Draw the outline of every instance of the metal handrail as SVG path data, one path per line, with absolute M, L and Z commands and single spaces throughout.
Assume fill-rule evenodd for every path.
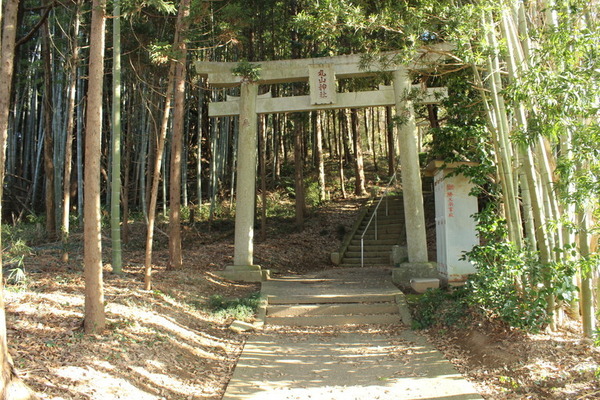
M 375 218 L 375 240 L 378 240 L 378 229 L 377 218 L 378 210 L 384 198 L 386 199 L 385 206 L 385 215 L 388 216 L 389 209 L 388 206 L 388 194 L 390 190 L 392 183 L 396 178 L 397 170 L 392 176 L 386 187 L 384 193 L 379 200 L 375 208 L 375 209 L 362 233 L 361 238 L 361 267 L 364 267 L 364 237 L 374 218 Z

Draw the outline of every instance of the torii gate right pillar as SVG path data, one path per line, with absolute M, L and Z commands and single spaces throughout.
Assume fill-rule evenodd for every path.
M 411 278 L 437 278 L 437 269 L 434 263 L 428 263 L 427 244 L 421 177 L 417 143 L 417 130 L 413 105 L 409 95 L 413 84 L 405 67 L 393 72 L 393 79 L 396 113 L 401 122 L 398 127 L 399 145 L 399 152 L 403 193 L 408 259 L 408 263 L 401 264 L 399 268 L 394 272 L 394 281 L 403 284 L 408 284 Z

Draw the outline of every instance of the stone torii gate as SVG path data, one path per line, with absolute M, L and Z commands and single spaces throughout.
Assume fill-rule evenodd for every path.
M 208 113 L 209 117 L 239 115 L 239 132 L 238 147 L 234 252 L 234 263 L 223 271 L 222 275 L 230 279 L 248 281 L 261 281 L 267 274 L 253 261 L 254 218 L 257 150 L 257 114 L 263 114 L 383 106 L 395 106 L 397 115 L 401 116 L 403 123 L 398 127 L 399 153 L 404 198 L 408 256 L 410 269 L 421 268 L 436 270 L 428 261 L 421 177 L 417 144 L 417 130 L 413 105 L 414 98 L 418 98 L 419 103 L 436 103 L 448 94 L 446 88 L 432 88 L 423 90 L 420 85 L 413 85 L 408 71 L 426 70 L 444 58 L 447 45 L 418 49 L 411 62 L 401 65 L 388 61 L 399 55 L 399 51 L 382 54 L 381 60 L 370 65 L 368 71 L 364 69 L 361 55 L 351 55 L 306 59 L 260 62 L 260 74 L 258 80 L 250 82 L 231 72 L 240 64 L 235 62 L 215 62 L 197 61 L 195 65 L 197 73 L 208 80 L 209 85 L 222 88 L 240 86 L 240 98 L 229 97 L 227 101 L 210 103 Z M 392 73 L 394 83 L 390 86 L 380 86 L 379 90 L 343 93 L 336 92 L 336 79 L 372 76 L 381 72 Z M 307 81 L 310 85 L 310 96 L 271 97 L 270 93 L 258 96 L 259 85 Z

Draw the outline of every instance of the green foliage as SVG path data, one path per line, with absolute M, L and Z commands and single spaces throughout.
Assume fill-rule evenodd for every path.
M 253 318 L 261 302 L 261 295 L 259 291 L 243 298 L 228 299 L 220 295 L 211 295 L 208 301 L 208 308 L 212 314 L 218 317 L 226 319 L 231 319 L 229 318 L 245 321 L 251 321 Z
M 191 208 L 190 206 L 182 206 L 180 209 L 180 219 L 183 221 L 189 221 L 190 218 Z
M 448 291 L 441 289 L 430 289 L 410 302 L 413 316 L 413 329 L 425 329 L 434 326 L 453 326 L 465 319 L 468 314 L 468 309 L 467 292 L 462 288 L 456 288 Z
M 305 5 L 294 21 L 294 27 L 317 44 L 321 53 L 347 53 L 351 51 L 360 52 L 375 52 L 389 50 L 409 49 L 424 42 L 429 43 L 445 39 L 443 27 L 452 17 L 453 8 L 443 1 L 421 0 L 408 2 L 400 1 L 383 1 L 371 2 L 351 0 L 324 0 L 317 2 L 310 2 Z
M 498 218 L 494 207 L 488 207 L 477 215 L 479 223 L 478 228 L 483 244 L 476 246 L 464 256 L 477 267 L 477 273 L 470 276 L 464 287 L 451 292 L 440 290 L 429 291 L 412 303 L 415 328 L 426 328 L 434 325 L 445 326 L 454 325 L 465 317 L 469 308 L 483 311 L 487 317 L 500 320 L 511 326 L 537 333 L 548 324 L 550 317 L 547 308 L 547 297 L 553 296 L 560 301 L 570 302 L 578 292 L 572 281 L 572 277 L 577 269 L 581 267 L 573 256 L 574 249 L 555 250 L 561 254 L 557 258 L 562 261 L 546 265 L 540 264 L 536 253 L 525 250 L 519 250 L 511 243 L 506 240 L 506 228 L 505 221 Z
M 235 208 L 231 207 L 230 203 L 226 202 L 216 202 L 212 209 L 213 215 L 213 219 L 219 219 L 228 220 L 233 218 Z M 211 206 L 207 203 L 202 205 L 201 207 L 197 208 L 195 219 L 198 221 L 205 221 L 210 219 Z
M 289 202 L 296 198 L 296 193 L 295 182 L 293 176 L 287 177 L 282 177 L 279 185 L 283 188 L 283 192 L 279 192 L 275 191 L 271 193 L 268 198 L 268 209 L 267 216 L 293 216 L 295 211 L 293 205 Z M 314 209 L 323 204 L 320 198 L 320 190 L 318 181 L 315 181 L 316 177 L 311 177 L 304 180 L 305 201 L 307 206 Z M 330 189 L 333 185 L 329 185 Z
M 6 277 L 6 283 L 15 285 L 26 284 L 27 278 L 24 267 L 24 255 L 19 257 L 15 266 L 14 264 L 8 269 Z
M 315 181 L 310 180 L 305 182 L 305 199 L 307 207 L 316 208 L 322 204 L 320 197 L 320 192 L 319 183 Z
M 138 14 L 145 8 L 149 7 L 159 12 L 167 14 L 175 14 L 177 10 L 176 6 L 172 1 L 160 0 L 145 0 L 141 1 L 137 0 L 121 0 L 121 7 L 123 15 L 127 17 L 131 17 Z
M 2 241 L 5 247 L 3 254 L 4 262 L 9 264 L 11 255 L 29 254 L 30 250 L 27 246 L 29 246 L 43 242 L 47 239 L 45 229 L 45 217 L 30 214 L 26 217 L 26 221 L 19 222 L 13 225 L 6 224 L 2 224 L 1 228 L 2 232 Z
M 292 218 L 295 213 L 294 205 L 291 201 L 291 196 L 293 196 L 294 190 L 293 186 L 291 187 L 287 186 L 282 190 L 276 190 L 268 193 L 267 196 L 266 214 L 268 218 Z
M 3 266 L 5 278 L 8 284 L 17 285 L 24 284 L 27 282 L 27 278 L 25 270 L 25 257 L 31 254 L 32 250 L 26 243 L 24 239 L 20 238 L 15 238 L 14 236 L 4 235 L 6 239 L 5 238 L 6 248 L 2 251 L 3 259 Z M 2 229 L 5 231 L 10 229 Z
M 549 321 L 550 316 L 547 310 L 547 297 L 551 295 L 564 300 L 569 300 L 575 290 L 569 278 L 574 272 L 573 265 L 567 261 L 548 265 L 542 265 L 536 253 L 517 249 L 514 244 L 506 240 L 506 222 L 497 218 L 494 207 L 488 207 L 476 216 L 479 222 L 478 230 L 484 244 L 476 246 L 464 256 L 477 267 L 477 273 L 470 277 L 465 287 L 469 294 L 469 303 L 478 308 L 483 309 L 491 318 L 498 318 L 512 326 L 534 332 L 543 329 Z
M 600 328 L 596 328 L 593 335 L 594 345 L 596 346 L 600 346 Z M 600 373 L 600 368 L 595 372 L 597 372 L 596 376 L 599 377 L 600 377 L 598 373 L 599 371 Z
M 172 57 L 172 45 L 167 42 L 155 42 L 149 45 L 149 56 L 152 63 L 156 65 L 163 65 L 168 63 Z
M 546 309 L 547 305 L 546 296 L 552 292 L 545 284 L 550 267 L 540 265 L 535 255 L 517 251 L 512 243 L 502 241 L 489 243 L 475 248 L 466 254 L 469 260 L 477 266 L 477 273 L 470 277 L 466 285 L 471 303 L 487 312 L 489 316 L 498 318 L 512 326 L 535 332 L 541 330 L 549 321 L 549 316 Z
M 238 63 L 236 67 L 232 69 L 232 74 L 236 76 L 240 76 L 243 82 L 254 82 L 258 81 L 260 77 L 261 65 L 259 64 L 252 64 L 245 60 Z

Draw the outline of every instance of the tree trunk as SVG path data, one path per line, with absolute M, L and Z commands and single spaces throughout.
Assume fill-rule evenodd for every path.
M 204 91 L 202 87 L 203 82 L 200 82 L 198 90 L 198 103 L 197 101 L 198 109 L 197 134 L 197 151 L 196 156 L 197 160 L 196 171 L 196 182 L 197 202 L 198 210 L 200 210 L 202 206 L 202 149 L 203 131 L 204 111 L 203 113 L 204 105 Z
M 344 150 L 345 162 L 349 164 L 353 164 L 355 160 L 353 152 L 349 149 L 354 146 L 350 143 L 352 139 L 351 128 L 351 122 L 347 115 L 346 110 L 342 109 L 340 112 L 340 136 L 342 137 L 342 141 Z
M 281 119 L 284 117 L 278 114 L 274 116 L 273 126 L 274 144 L 274 151 L 273 174 L 273 178 L 275 182 L 279 182 L 280 179 L 282 155 L 283 151 L 283 141 L 282 126 Z
M 84 188 L 83 181 L 83 160 L 84 136 L 83 132 L 84 122 L 84 117 L 83 106 L 77 107 L 77 115 L 76 134 L 77 144 L 76 142 L 77 156 L 76 158 L 77 162 L 77 205 L 79 226 L 82 227 L 84 222 L 83 221 L 83 199 L 84 195 L 83 192 Z M 78 99 L 77 104 L 83 104 L 84 93 L 84 80 L 80 78 L 79 81 L 79 89 L 77 95 Z M 84 68 L 81 68 L 79 76 L 83 75 L 81 72 Z
M 340 181 L 340 188 L 342 196 L 345 199 L 347 196 L 345 188 L 344 165 L 344 155 L 342 142 L 343 142 L 342 138 L 343 130 L 342 126 L 343 124 L 343 118 L 338 119 L 340 129 L 339 127 L 337 138 L 338 156 L 339 163 L 338 164 L 338 170 Z
M 185 40 L 182 37 L 187 29 L 190 10 L 190 0 L 181 0 L 180 5 L 176 28 L 176 41 L 174 46 L 177 50 L 177 59 L 175 68 L 174 83 L 173 137 L 171 153 L 171 171 L 169 226 L 169 262 L 168 267 L 172 269 L 179 269 L 182 265 L 181 240 L 181 222 L 180 218 L 181 204 L 181 159 L 185 117 L 185 89 L 187 49 Z
M 261 187 L 261 225 L 260 236 L 262 241 L 266 240 L 267 234 L 267 196 L 266 173 L 266 164 L 267 160 L 266 153 L 266 115 L 260 115 L 259 130 L 258 134 L 259 144 L 260 169 Z
M 49 24 L 47 19 L 42 27 L 42 49 L 44 72 L 44 167 L 45 189 L 46 226 L 47 236 L 51 239 L 56 238 L 56 224 L 54 180 L 53 141 L 53 119 L 52 70 Z
M 148 209 L 148 217 L 145 258 L 144 279 L 144 289 L 149 291 L 152 287 L 152 254 L 154 230 L 156 215 L 156 210 L 160 180 L 162 161 L 165 145 L 172 99 L 173 95 L 173 87 L 175 71 L 175 62 L 170 62 L 163 114 L 155 155 L 149 206 Z
M 85 305 L 84 328 L 86 333 L 91 334 L 101 333 L 105 327 L 104 297 L 102 275 L 101 220 L 100 197 L 100 169 L 102 122 L 103 70 L 105 42 L 105 16 L 106 0 L 93 0 L 90 43 L 89 79 L 86 125 L 85 160 L 84 215 L 84 266 L 85 288 Z
M 529 144 L 520 144 L 520 152 L 527 179 L 536 231 L 540 263 L 547 268 L 551 268 L 553 241 L 547 229 L 548 220 L 544 208 L 544 189 L 536 173 L 532 150 Z M 501 25 L 507 44 L 508 53 L 507 62 L 509 73 L 509 78 L 514 82 L 519 83 L 521 69 L 527 70 L 528 64 L 523 58 L 519 42 L 513 34 L 508 15 L 504 11 Z M 526 132 L 528 125 L 526 106 L 521 102 L 514 102 L 514 114 L 519 128 Z M 550 293 L 547 297 L 547 309 L 551 318 L 550 329 L 556 330 L 556 312 L 555 297 Z M 544 284 L 551 290 L 553 282 L 548 278 Z M 539 160 L 544 168 L 548 160 Z M 499 77 L 495 80 L 499 83 Z M 520 219 L 516 221 L 520 225 Z
M 15 39 L 17 26 L 18 0 L 5 0 L 0 6 L 5 6 L 4 15 L 0 16 L 1 21 L 3 17 L 0 63 L 0 99 L 0 198 L 2 197 L 8 128 L 11 86 L 12 82 L 14 64 Z M 0 399 L 32 399 L 36 398 L 16 375 L 8 350 L 6 326 L 5 306 L 2 285 L 0 288 Z M 2 283 L 2 261 L 0 252 L 0 283 Z M 0 216 L 2 210 L 0 201 Z
M 129 230 L 128 226 L 130 189 L 130 178 L 133 142 L 132 133 L 132 122 L 133 108 L 131 103 L 132 99 L 130 98 L 128 103 L 127 124 L 128 130 L 127 128 L 128 133 L 125 138 L 125 168 L 123 174 L 122 207 L 123 205 L 122 226 L 122 240 L 124 244 L 127 244 L 129 240 Z
M 497 135 L 497 139 L 499 154 L 503 167 L 502 171 L 504 175 L 502 181 L 504 202 L 506 209 L 506 217 L 509 235 L 509 239 L 520 249 L 522 246 L 522 233 L 520 212 L 517 203 L 517 189 L 514 183 L 515 181 L 512 169 L 512 150 L 509 138 L 510 128 L 504 99 L 501 93 L 502 89 L 502 81 L 500 75 L 500 62 L 498 56 L 498 45 L 493 31 L 488 31 L 487 36 L 494 49 L 494 53 L 488 56 L 488 63 L 490 94 L 493 106 L 490 117 L 490 121 L 497 121 L 495 126 Z M 488 17 L 484 15 L 482 23 L 490 29 L 493 27 L 487 19 Z M 535 189 L 530 186 L 532 192 Z M 477 75 L 478 71 L 473 71 Z
M 394 129 L 394 125 L 392 121 L 392 107 L 388 106 L 386 109 L 386 126 L 388 154 L 388 174 L 390 177 L 393 176 L 395 169 L 395 144 Z
M 365 120 L 365 129 L 367 140 L 368 142 L 369 134 L 368 136 L 369 128 L 372 131 L 372 156 L 374 169 L 376 173 L 378 173 L 377 150 L 377 135 L 378 129 L 376 129 L 375 120 L 375 112 L 378 110 L 375 108 L 371 108 L 370 114 L 371 122 L 369 127 L 368 120 L 368 114 L 365 110 L 364 116 Z
M 323 125 L 322 121 L 323 117 L 323 113 L 317 110 L 316 115 L 316 156 L 318 168 L 319 195 L 319 200 L 322 202 L 326 200 L 326 191 L 325 170 L 323 152 Z
M 353 140 L 355 159 L 355 195 L 361 196 L 365 194 L 365 183 L 364 164 L 362 148 L 362 141 L 359 126 L 358 113 L 357 109 L 350 109 L 351 117 L 351 123 Z
M 589 338 L 593 337 L 596 327 L 596 318 L 594 310 L 593 289 L 593 277 L 595 270 L 590 259 L 589 233 L 588 229 L 587 216 L 584 210 L 580 209 L 577 214 L 579 222 L 578 231 L 578 242 L 580 254 L 583 261 L 580 268 L 581 280 L 581 318 L 584 337 Z
M 298 230 L 302 231 L 304 227 L 304 217 L 305 203 L 304 184 L 303 165 L 302 144 L 303 134 L 302 125 L 299 116 L 294 120 L 294 152 L 295 174 L 295 202 L 296 226 Z
M 79 48 L 78 39 L 81 13 L 80 2 L 78 1 L 76 7 L 71 44 L 71 57 L 69 69 L 68 106 L 67 115 L 66 134 L 63 188 L 63 202 L 62 225 L 61 234 L 62 232 L 63 250 L 62 261 L 66 263 L 68 261 L 69 255 L 67 247 L 70 229 L 69 222 L 70 213 L 72 161 L 73 139 L 76 114 L 75 106 L 77 83 L 77 72 L 79 60 Z
M 111 196 L 110 200 L 111 218 L 112 269 L 113 274 L 122 275 L 122 260 L 120 214 L 121 174 L 121 43 L 120 12 L 120 0 L 113 0 L 113 62 L 112 75 L 113 79 L 112 108 L 112 149 Z

